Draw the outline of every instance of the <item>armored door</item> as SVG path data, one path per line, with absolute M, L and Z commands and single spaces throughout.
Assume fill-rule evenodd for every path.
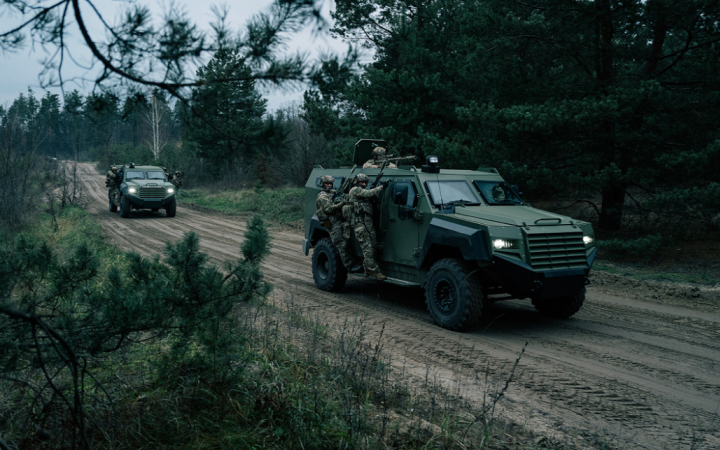
M 384 251 L 381 259 L 389 263 L 395 263 L 414 267 L 417 259 L 415 255 L 416 251 L 420 246 L 419 241 L 419 226 L 417 209 L 419 198 L 419 192 L 413 179 L 395 178 L 388 187 L 388 191 L 383 197 L 381 226 L 384 237 Z

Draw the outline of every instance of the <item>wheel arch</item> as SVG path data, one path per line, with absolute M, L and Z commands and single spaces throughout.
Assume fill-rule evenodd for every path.
M 487 247 L 485 231 L 481 229 L 476 229 L 438 218 L 433 218 L 430 223 L 416 266 L 428 270 L 436 261 L 446 258 L 455 258 L 467 261 L 491 261 L 491 255 Z
M 314 247 L 321 239 L 325 238 L 329 238 L 330 236 L 328 231 L 319 220 L 315 214 L 311 219 L 309 228 L 307 234 L 308 237 L 306 242 L 307 242 L 303 249 L 305 256 L 309 256 L 309 249 Z

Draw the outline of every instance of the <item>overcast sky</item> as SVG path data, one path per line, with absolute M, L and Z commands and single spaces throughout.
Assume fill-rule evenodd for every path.
M 27 92 L 28 86 L 35 91 L 38 98 L 44 95 L 38 76 L 43 67 L 40 61 L 48 57 L 48 52 L 39 46 L 26 45 L 24 49 L 14 53 L 0 53 L 0 105 L 8 105 L 21 93 Z M 228 22 L 234 30 L 242 29 L 247 21 L 256 14 L 265 10 L 272 4 L 272 0 L 238 0 L 222 2 L 175 0 L 173 4 L 186 10 L 189 16 L 198 26 L 208 29 L 215 16 L 211 12 L 211 5 L 227 5 L 229 9 Z M 348 47 L 345 43 L 331 38 L 327 32 L 315 36 L 309 28 L 291 38 L 288 45 L 288 51 L 305 51 L 311 58 L 321 52 L 345 53 Z M 302 90 L 286 92 L 261 92 L 268 100 L 268 109 L 272 110 L 291 102 L 300 102 L 302 98 Z M 121 11 L 127 8 L 131 1 L 97 0 L 93 2 L 109 23 L 115 23 L 114 17 Z M 78 32 L 73 28 L 73 42 L 70 46 L 74 57 L 80 64 L 89 65 L 90 61 L 89 51 L 78 39 Z M 0 33 L 16 27 L 21 22 L 19 16 L 10 15 L 7 6 L 0 6 Z M 92 79 L 92 74 L 97 73 L 98 66 L 89 72 L 66 62 L 64 78 L 81 77 Z M 151 8 L 155 18 L 159 19 L 168 2 L 137 0 L 137 3 L 144 4 Z M 92 83 L 66 83 L 66 91 L 77 89 L 86 95 L 92 88 Z M 333 0 L 324 0 L 323 14 L 326 19 L 330 19 L 329 11 L 335 6 Z M 91 31 L 102 31 L 98 25 L 89 24 Z M 59 88 L 50 88 L 51 92 L 60 94 Z M 89 11 L 84 16 L 91 16 Z M 103 35 L 96 32 L 97 37 Z

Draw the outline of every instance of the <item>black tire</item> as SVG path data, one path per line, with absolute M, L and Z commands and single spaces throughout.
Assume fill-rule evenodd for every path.
M 171 218 L 176 216 L 176 200 L 177 199 L 173 198 L 171 200 L 165 207 L 167 217 L 171 217 Z
M 109 195 L 109 211 L 113 213 L 116 213 L 118 209 L 119 208 L 115 205 L 113 203 L 112 195 Z
M 329 238 L 322 238 L 316 245 L 313 252 L 312 263 L 313 276 L 316 286 L 322 290 L 336 292 L 342 289 L 346 282 L 348 273 L 341 260 L 339 253 Z
M 128 218 L 130 215 L 131 206 L 129 201 L 127 197 L 123 195 L 120 199 L 120 207 L 119 214 L 120 212 L 120 217 L 124 218 Z
M 448 258 L 436 262 L 431 268 L 428 274 L 425 288 L 426 306 L 435 323 L 444 328 L 457 331 L 470 329 L 479 322 L 483 307 L 483 292 L 479 278 L 468 265 L 457 259 Z
M 533 300 L 533 304 L 538 311 L 542 314 L 551 317 L 563 319 L 569 318 L 580 310 L 584 303 L 586 294 L 586 288 L 582 287 L 581 291 L 573 296 L 559 298 L 553 299 Z
M 152 208 L 151 211 L 154 212 L 158 212 L 159 210 L 159 208 Z

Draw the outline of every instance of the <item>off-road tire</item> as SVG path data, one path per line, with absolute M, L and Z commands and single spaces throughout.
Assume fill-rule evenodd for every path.
M 436 262 L 428 273 L 425 289 L 426 305 L 429 312 L 435 323 L 444 328 L 457 331 L 468 330 L 479 322 L 483 307 L 483 291 L 479 278 L 468 265 L 457 259 L 447 258 Z
M 322 238 L 315 246 L 312 259 L 312 268 L 313 276 L 316 286 L 322 290 L 336 292 L 342 289 L 346 282 L 348 273 L 342 262 L 341 258 L 337 250 L 329 238 Z
M 118 208 L 115 204 L 114 206 L 112 195 L 109 195 L 109 211 L 113 213 L 116 213 L 118 209 Z
M 159 212 L 159 208 L 151 208 L 151 211 L 154 212 Z
M 177 199 L 173 198 L 171 200 L 165 207 L 167 217 L 171 218 L 176 216 L 176 200 Z
M 584 303 L 586 294 L 586 288 L 582 287 L 581 291 L 572 296 L 553 299 L 533 300 L 533 304 L 538 311 L 542 314 L 551 317 L 563 319 L 569 318 L 580 310 Z
M 131 206 L 129 201 L 127 197 L 123 195 L 120 199 L 120 207 L 119 214 L 120 212 L 120 217 L 124 218 L 128 218 L 130 215 Z

